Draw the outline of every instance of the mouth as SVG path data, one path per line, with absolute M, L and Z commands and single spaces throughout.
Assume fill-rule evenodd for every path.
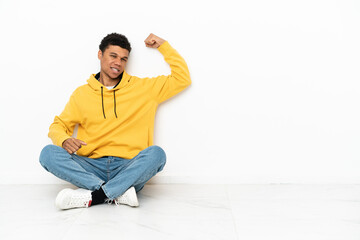
M 120 73 L 120 70 L 116 68 L 111 67 L 112 72 L 116 73 L 116 74 Z

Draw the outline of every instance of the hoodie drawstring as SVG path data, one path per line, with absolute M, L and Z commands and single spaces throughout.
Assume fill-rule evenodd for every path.
M 114 95 L 114 112 L 117 119 L 116 107 L 116 103 L 115 90 L 113 91 Z
M 102 103 L 102 107 L 104 119 L 106 119 L 105 111 L 104 109 L 104 105 L 103 90 L 103 86 L 101 86 L 101 93 Z M 116 98 L 115 91 L 113 91 L 114 97 L 114 112 L 117 119 L 118 117 L 117 118 L 116 108 Z
M 103 92 L 103 86 L 101 86 L 101 93 L 102 103 L 102 107 L 104 119 L 106 119 L 104 108 Z

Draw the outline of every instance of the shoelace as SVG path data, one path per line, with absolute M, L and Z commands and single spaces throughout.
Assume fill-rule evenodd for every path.
M 122 195 L 121 197 L 117 197 L 119 198 L 113 200 L 109 199 L 106 199 L 105 202 L 106 204 L 110 205 L 114 203 L 117 205 L 123 204 L 128 202 L 126 198 L 126 201 L 125 199 Z
M 115 202 L 113 201 L 115 200 L 108 199 L 106 199 L 105 202 L 106 203 L 109 205 L 110 205 Z
M 117 200 L 115 200 L 115 204 L 118 206 L 121 205 L 121 202 Z

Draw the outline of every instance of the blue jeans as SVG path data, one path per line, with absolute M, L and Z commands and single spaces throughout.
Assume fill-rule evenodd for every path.
M 163 169 L 166 162 L 166 155 L 162 148 L 155 146 L 151 146 L 145 149 L 132 159 L 125 159 L 117 157 L 108 156 L 95 159 L 79 156 L 75 154 L 69 154 L 66 150 L 61 147 L 52 145 L 45 146 L 40 155 L 40 163 L 45 169 L 61 179 L 71 183 L 78 187 L 93 191 L 102 188 L 108 198 L 112 200 L 121 195 L 128 189 L 133 186 L 137 192 L 143 188 L 146 182 Z

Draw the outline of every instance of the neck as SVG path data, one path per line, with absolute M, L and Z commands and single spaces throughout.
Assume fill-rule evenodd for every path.
M 113 86 L 120 82 L 120 76 L 121 78 L 122 74 L 117 78 L 113 79 L 109 77 L 104 74 L 100 73 L 100 75 L 99 82 L 101 83 L 105 86 Z

